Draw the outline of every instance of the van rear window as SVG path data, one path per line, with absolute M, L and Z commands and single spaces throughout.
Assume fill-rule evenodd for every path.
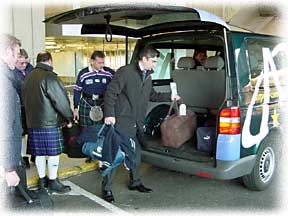
M 175 69 L 179 69 L 177 63 L 181 57 L 193 57 L 195 50 L 196 49 L 156 49 L 160 52 L 160 56 L 158 59 L 157 66 L 156 70 L 154 74 L 152 74 L 152 80 L 172 79 L 171 78 L 171 71 Z M 213 50 L 207 50 L 207 57 L 217 55 L 217 51 Z

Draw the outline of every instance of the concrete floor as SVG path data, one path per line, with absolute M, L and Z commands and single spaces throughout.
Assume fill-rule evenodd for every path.
M 112 205 L 101 199 L 101 186 L 102 176 L 96 171 L 97 163 L 85 163 L 85 159 L 72 159 L 62 154 L 60 160 L 60 172 L 63 180 L 67 184 L 72 184 L 72 192 L 63 195 L 55 194 L 51 196 L 54 201 L 54 206 L 53 213 L 58 213 L 66 215 L 77 213 L 85 215 L 101 213 L 102 214 L 118 213 L 144 215 L 152 213 L 151 215 L 184 215 L 239 215 L 287 215 L 288 205 L 287 191 L 288 180 L 287 170 L 286 166 L 281 166 L 272 185 L 267 190 L 259 192 L 251 191 L 245 188 L 239 179 L 227 181 L 216 180 L 188 175 L 159 168 L 143 163 L 141 170 L 143 184 L 152 188 L 154 192 L 149 194 L 145 194 L 134 191 L 129 191 L 127 188 L 129 177 L 127 170 L 124 169 L 122 165 L 118 168 L 113 183 L 113 193 L 116 201 Z M 35 165 L 31 163 L 31 168 L 27 170 L 28 179 L 34 179 L 37 173 Z M 284 164 L 287 150 L 283 148 L 283 156 L 279 160 Z
M 101 199 L 101 186 L 102 176 L 95 170 L 82 173 L 68 178 L 63 182 L 66 184 L 72 184 L 72 192 L 64 195 L 59 195 L 55 194 L 51 196 L 54 201 L 54 208 L 53 212 L 58 212 L 66 214 L 71 213 L 80 213 L 84 215 L 98 213 L 122 213 L 135 215 L 141 214 L 164 215 L 168 214 L 176 215 L 180 214 L 197 215 L 253 215 L 261 215 L 283 213 L 283 197 L 281 185 L 276 178 L 271 186 L 267 190 L 259 192 L 251 191 L 245 188 L 239 180 L 222 181 L 187 175 L 180 173 L 162 169 L 145 164 L 142 164 L 142 180 L 145 185 L 153 189 L 153 193 L 146 194 L 135 191 L 130 191 L 127 189 L 128 179 L 128 173 L 123 167 L 119 167 L 113 182 L 113 192 L 115 199 L 115 203 L 111 204 L 106 202 Z

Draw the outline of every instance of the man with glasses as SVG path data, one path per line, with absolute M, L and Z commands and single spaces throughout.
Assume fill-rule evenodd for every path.
M 20 53 L 16 62 L 14 71 L 22 81 L 23 81 L 26 76 L 33 70 L 33 66 L 30 64 L 30 60 L 28 55 L 25 49 L 20 49 Z M 30 168 L 29 158 L 27 154 L 26 155 L 27 143 L 27 136 L 24 135 L 26 135 L 28 130 L 26 125 L 26 121 L 25 114 L 24 116 L 25 110 L 23 105 L 21 102 L 21 110 L 22 116 L 21 114 L 23 131 L 24 132 L 22 138 L 22 152 L 21 154 L 23 159 L 25 163 L 26 168 Z M 35 162 L 35 156 L 32 155 L 31 157 L 31 161 L 34 162 Z M 20 98 L 21 96 L 21 89 L 19 89 L 18 91 L 19 93 Z
M 25 49 L 20 49 L 20 54 L 18 58 L 15 67 L 16 65 L 15 71 L 19 76 L 22 80 L 33 70 L 33 66 L 30 63 L 29 57 Z

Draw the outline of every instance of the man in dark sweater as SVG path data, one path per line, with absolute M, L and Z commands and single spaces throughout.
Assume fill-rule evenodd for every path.
M 143 126 L 147 109 L 148 101 L 155 101 L 162 102 L 160 101 L 179 100 L 179 96 L 172 97 L 170 93 L 158 93 L 153 89 L 151 75 L 153 72 L 153 68 L 156 68 L 157 60 L 159 53 L 157 50 L 150 46 L 146 46 L 139 52 L 139 62 L 122 67 L 115 73 L 114 77 L 107 88 L 104 99 L 104 119 L 105 123 L 115 125 L 116 128 L 130 136 L 136 142 L 136 169 L 130 172 L 130 177 L 129 190 L 136 190 L 140 192 L 152 192 L 152 190 L 144 186 L 140 180 L 141 148 L 138 139 L 140 140 L 143 135 Z M 112 170 L 108 175 L 104 177 L 102 184 L 103 199 L 109 202 L 115 201 L 112 192 L 112 180 L 115 170 Z
M 20 54 L 16 63 L 14 71 L 16 71 L 15 72 L 21 80 L 23 83 L 25 78 L 33 69 L 33 67 L 30 63 L 30 60 L 28 54 L 25 49 L 20 49 Z M 26 168 L 30 168 L 29 158 L 26 151 L 27 151 L 27 125 L 25 115 L 25 109 L 23 104 L 21 100 L 21 116 L 23 130 L 22 139 L 22 153 L 21 151 L 22 159 L 24 160 Z M 33 155 L 31 155 L 31 162 L 35 162 L 35 156 Z M 20 99 L 21 99 L 21 88 L 19 91 Z

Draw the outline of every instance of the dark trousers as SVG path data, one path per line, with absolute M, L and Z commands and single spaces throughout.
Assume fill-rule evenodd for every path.
M 138 140 L 137 137 L 133 137 L 135 138 L 131 138 L 135 141 L 136 151 L 136 158 L 135 163 L 136 161 L 136 167 L 134 171 L 129 173 L 130 179 L 129 185 L 131 186 L 135 186 L 141 184 L 140 175 L 141 157 L 141 145 L 140 145 Z M 116 169 L 110 170 L 112 171 L 105 176 L 104 175 L 102 182 L 102 191 L 111 191 L 112 189 L 112 180 L 116 172 L 117 167 Z

